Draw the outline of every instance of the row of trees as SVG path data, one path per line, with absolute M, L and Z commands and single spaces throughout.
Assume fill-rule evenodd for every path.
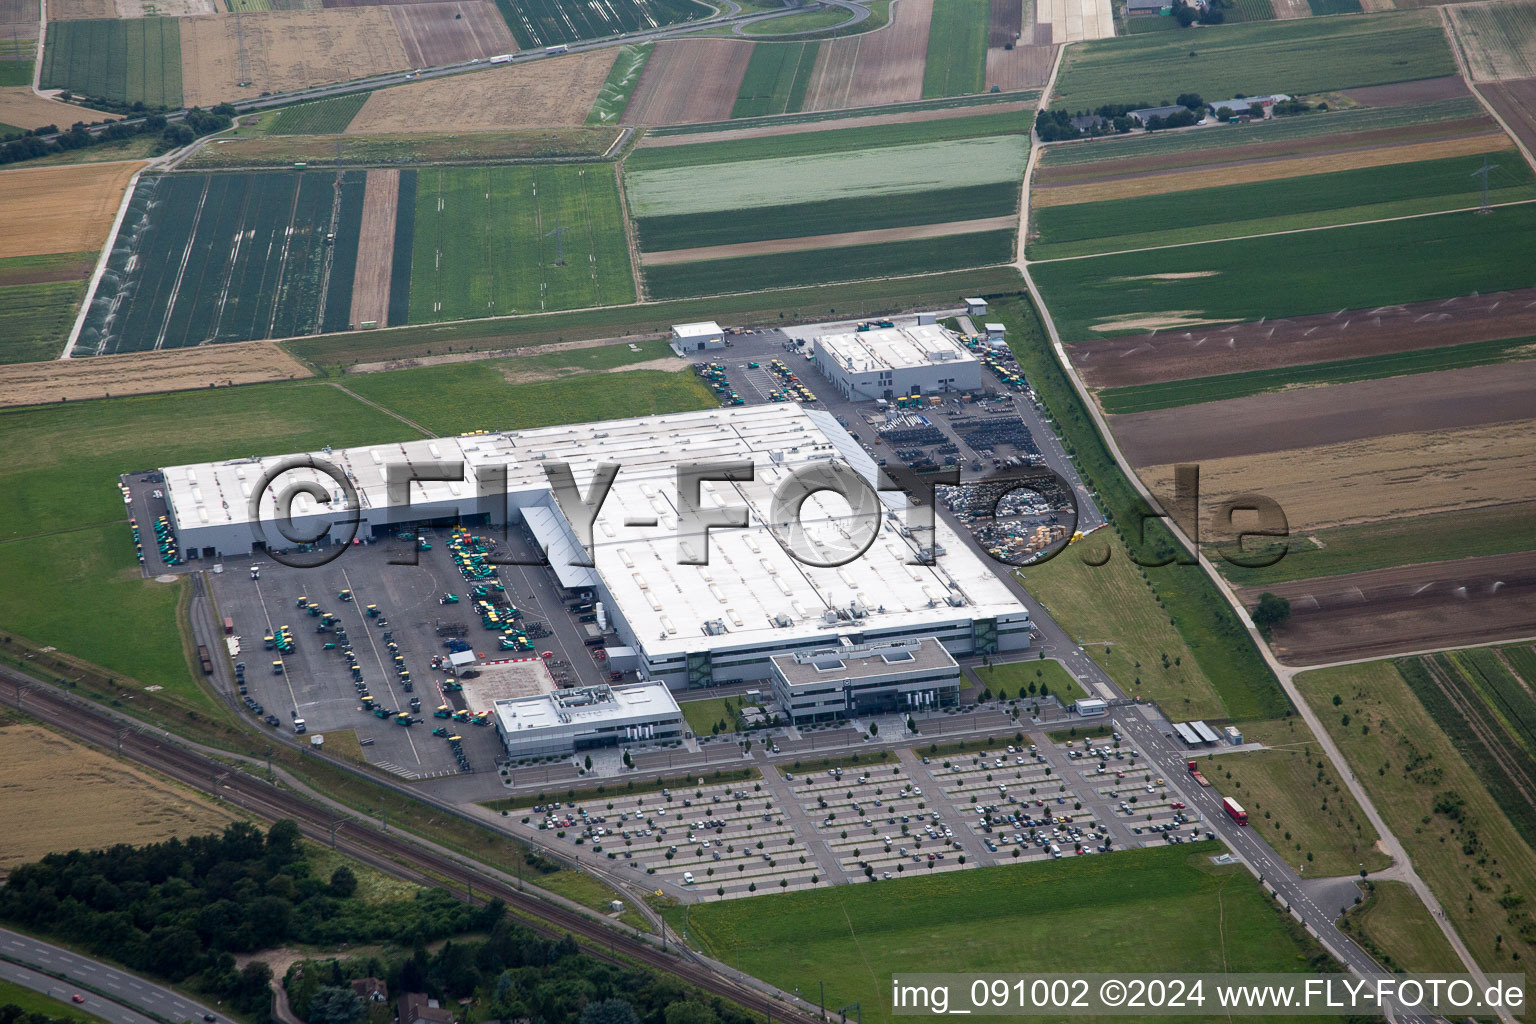
M 291 821 L 279 821 L 265 834 L 247 822 L 233 823 L 222 833 L 140 847 L 118 846 L 103 851 L 56 854 L 13 870 L 0 892 L 0 919 L 134 968 L 223 998 L 248 999 L 261 1005 L 269 974 L 236 972 L 233 956 L 296 942 L 324 946 L 365 942 L 430 942 L 488 926 L 489 921 L 442 890 L 423 891 L 414 898 L 369 903 L 356 896 L 357 880 L 350 868 L 339 866 L 328 879 L 315 877 L 299 843 L 299 828 Z
M 188 111 L 182 123 L 170 123 L 161 114 L 151 114 L 133 123 L 109 122 L 98 133 L 88 130 L 94 126 L 78 121 L 67 131 L 61 132 L 56 125 L 47 125 L 12 137 L 0 147 L 0 166 L 143 136 L 157 136 L 152 155 L 189 144 L 197 138 L 229 128 L 236 110 L 230 104 L 221 104 L 208 112 L 194 107 Z
M 460 999 L 475 999 L 474 1019 L 533 1019 L 545 1024 L 752 1024 L 748 1015 L 669 976 L 599 961 L 582 953 L 570 936 L 547 940 L 503 913 L 500 903 L 492 903 L 498 918 L 484 941 L 449 941 L 433 954 L 421 946 L 398 958 L 362 958 L 295 963 L 284 980 L 293 1011 L 310 1024 L 362 1024 L 369 1019 L 368 1007 L 350 989 L 350 981 L 373 976 L 387 981 L 392 998 L 406 992 L 424 992 L 451 1007 Z

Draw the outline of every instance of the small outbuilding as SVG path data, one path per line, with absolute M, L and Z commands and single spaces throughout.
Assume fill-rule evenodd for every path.
M 966 308 L 966 314 L 969 316 L 984 316 L 987 311 L 987 304 L 985 300 L 981 298 L 963 298 Z
M 1001 341 L 1005 339 L 1006 331 L 1006 326 L 1001 323 L 988 322 L 984 324 L 985 335 L 988 341 Z
M 672 347 L 681 355 L 691 352 L 718 350 L 724 348 L 724 332 L 718 324 L 712 321 L 672 325 Z

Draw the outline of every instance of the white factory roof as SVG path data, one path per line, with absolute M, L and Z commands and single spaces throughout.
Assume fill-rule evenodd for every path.
M 503 731 L 508 734 L 523 730 L 565 726 L 584 732 L 605 724 L 619 725 L 656 719 L 661 716 L 680 714 L 680 709 L 664 684 L 649 683 L 617 688 L 602 686 L 556 691 L 532 696 L 496 700 L 494 709 Z
M 937 364 L 952 365 L 976 360 L 947 329 L 937 325 L 919 325 L 910 327 L 880 328 L 860 332 L 822 336 L 819 341 L 822 350 L 846 372 L 863 373 L 890 370 L 909 370 Z
M 611 461 L 622 466 L 593 527 L 595 568 L 648 656 L 825 637 L 840 613 L 857 606 L 860 629 L 901 628 L 1000 615 L 1023 616 L 1024 609 L 990 568 L 938 519 L 936 537 L 904 531 L 905 499 L 899 492 L 881 492 L 885 520 L 870 549 L 847 565 L 828 569 L 804 564 L 785 551 L 767 525 L 774 490 L 795 466 L 840 459 L 869 481 L 878 473 L 874 463 L 832 415 L 787 403 L 713 409 L 687 413 L 400 443 L 316 453 L 342 469 L 356 488 L 365 511 L 388 505 L 383 473 L 390 462 L 465 461 L 465 481 L 412 483 L 412 501 L 457 504 L 467 513 L 475 509 L 476 473 L 486 466 L 505 466 L 510 504 L 540 519 L 534 504 L 554 506 L 543 467 L 545 460 L 569 463 L 577 487 L 586 495 L 597 464 Z M 249 520 L 248 489 L 284 457 L 166 468 L 164 485 L 182 531 L 202 525 L 242 526 Z M 683 461 L 750 461 L 756 469 L 753 481 L 703 483 L 701 508 L 748 507 L 748 527 L 710 530 L 707 565 L 680 564 L 679 554 L 703 555 L 699 538 L 679 540 L 676 468 Z M 841 496 L 822 491 L 805 501 L 800 519 L 811 538 L 841 538 L 849 508 Z M 339 494 L 334 482 L 305 467 L 284 475 L 283 484 L 310 476 Z M 942 552 L 935 565 L 907 564 L 936 540 Z M 301 494 L 295 501 L 295 517 L 314 510 L 313 500 Z M 260 506 L 264 518 L 274 514 L 270 495 Z M 655 526 L 625 525 L 636 520 L 655 520 Z
M 672 330 L 675 336 L 679 338 L 702 337 L 711 337 L 723 334 L 722 328 L 715 322 L 709 321 L 684 324 L 673 325 Z

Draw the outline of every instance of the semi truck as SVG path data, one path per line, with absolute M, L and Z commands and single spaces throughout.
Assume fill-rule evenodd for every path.
M 1230 797 L 1223 798 L 1223 809 L 1240 825 L 1245 826 L 1249 824 L 1247 812 L 1243 807 Z
M 1202 787 L 1210 787 L 1210 783 L 1199 770 L 1197 762 L 1193 760 L 1187 762 L 1188 770 L 1192 778 Z
M 223 626 L 225 635 L 234 635 L 234 622 L 232 617 L 224 617 L 223 622 Z
M 208 648 L 204 645 L 198 645 L 198 652 L 202 670 L 205 675 L 213 675 L 213 665 Z

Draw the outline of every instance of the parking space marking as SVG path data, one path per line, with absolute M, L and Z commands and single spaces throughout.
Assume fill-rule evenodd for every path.
M 381 675 L 390 693 L 392 703 L 396 700 L 393 685 L 390 681 L 368 621 L 366 614 L 359 611 L 363 616 L 362 627 L 369 640 L 370 646 L 380 667 Z M 357 597 L 358 593 L 344 568 L 340 571 L 346 588 L 353 592 L 354 599 L 351 604 L 358 606 L 361 599 Z M 407 728 L 405 732 L 407 741 L 418 765 L 422 763 L 421 755 L 414 743 L 411 733 L 411 729 Z
M 283 664 L 283 674 L 284 682 L 290 695 L 290 706 L 297 712 L 299 704 L 293 686 L 286 660 L 282 658 L 281 652 L 276 652 L 278 656 L 276 660 Z M 253 580 L 257 585 L 256 591 L 267 626 L 266 635 L 275 636 L 276 632 L 268 609 L 264 601 L 260 580 Z

